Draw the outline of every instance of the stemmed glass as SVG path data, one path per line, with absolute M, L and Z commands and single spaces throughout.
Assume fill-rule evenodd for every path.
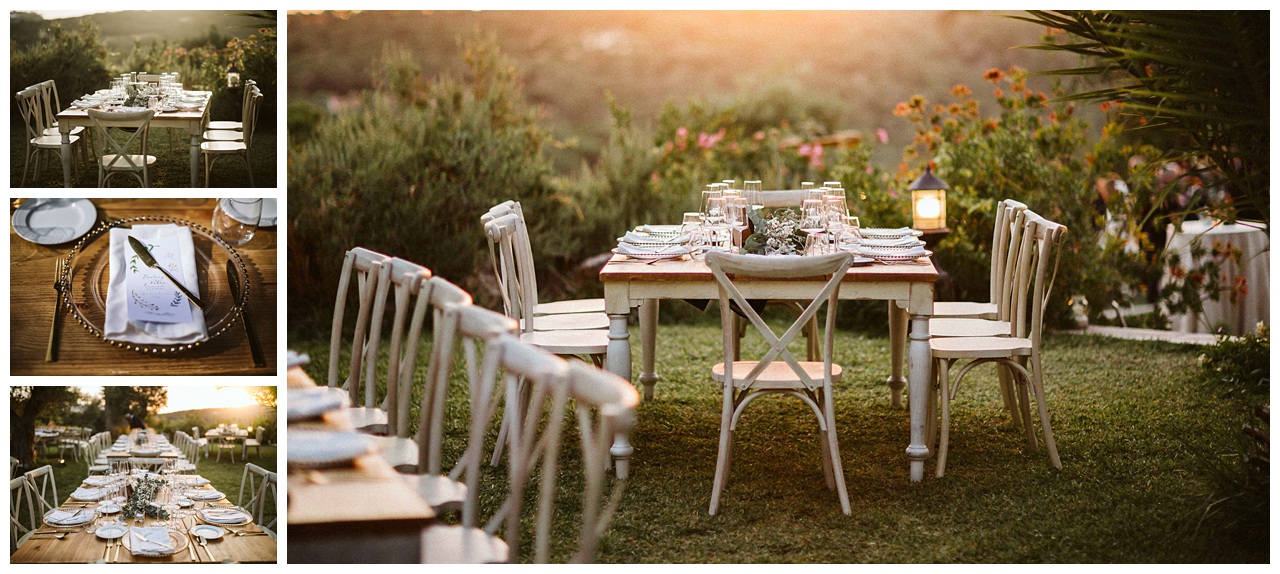
M 813 247 L 818 245 L 818 238 L 827 227 L 827 212 L 822 199 L 804 199 L 802 203 L 800 229 L 809 235 L 806 241 L 806 254 L 815 254 Z
M 722 198 L 722 195 L 717 184 L 709 184 L 706 189 L 702 191 L 701 214 L 702 220 L 704 224 L 713 224 L 719 221 L 719 218 L 723 216 L 722 212 L 712 210 L 716 205 L 713 200 Z M 718 218 L 712 222 L 713 217 Z
M 748 225 L 747 215 L 748 203 L 747 198 L 740 196 L 735 196 L 726 199 L 726 222 L 733 232 L 732 242 L 734 247 L 740 249 L 742 246 L 742 235 L 745 231 Z

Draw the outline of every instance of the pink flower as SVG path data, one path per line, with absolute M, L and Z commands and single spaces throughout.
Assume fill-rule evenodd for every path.
M 721 128 L 719 131 L 713 134 L 708 134 L 704 132 L 700 132 L 698 139 L 698 146 L 709 149 L 715 146 L 719 141 L 723 139 L 726 133 L 725 128 Z
M 886 130 L 882 128 L 878 128 L 876 131 L 877 138 L 881 144 L 888 144 L 888 134 Z
M 656 183 L 659 181 L 659 177 L 657 172 L 652 172 L 651 175 L 650 180 L 652 183 Z
M 709 148 L 712 144 L 709 143 L 709 135 L 705 132 L 700 132 L 698 136 L 697 145 L 702 148 Z
M 798 147 L 798 155 L 805 157 L 809 157 L 812 152 L 812 146 L 806 143 L 802 144 Z
M 869 175 L 873 174 L 874 172 L 873 167 L 869 166 L 865 168 L 865 173 Z
M 677 128 L 676 133 L 677 137 L 681 139 L 687 138 L 688 134 L 688 129 L 682 126 Z
M 819 143 L 815 143 L 811 151 L 809 166 L 819 169 L 823 167 L 823 146 Z
M 765 135 L 764 131 L 760 130 L 762 131 L 757 131 L 753 136 L 753 137 L 756 141 L 760 141 L 764 139 Z

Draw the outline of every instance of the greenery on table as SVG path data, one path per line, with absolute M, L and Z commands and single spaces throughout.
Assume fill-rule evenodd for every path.
M 911 485 L 907 478 L 908 411 L 891 406 L 885 384 L 889 341 L 842 330 L 836 333 L 835 360 L 847 370 L 835 393 L 839 436 L 853 507 L 853 516 L 841 516 L 836 498 L 824 487 L 813 415 L 796 401 L 763 400 L 753 404 L 741 418 L 732 473 L 719 516 L 706 515 L 715 461 L 721 395 L 708 370 L 721 357 L 720 328 L 714 308 L 693 325 L 660 325 L 657 368 L 661 375 L 655 400 L 641 402 L 633 438 L 632 477 L 597 560 L 610 563 L 782 562 L 1041 563 L 1085 562 L 1154 563 L 1269 562 L 1266 525 L 1249 537 L 1224 520 L 1201 520 L 1204 501 L 1228 496 L 1206 462 L 1238 449 L 1241 425 L 1253 420 L 1252 408 L 1267 400 L 1269 390 L 1228 389 L 1203 377 L 1197 365 L 1200 347 L 1075 335 L 1048 335 L 1045 345 L 1046 392 L 1064 469 L 1054 471 L 1043 450 L 1031 451 L 1004 413 L 994 370 L 982 366 L 969 375 L 954 404 L 951 447 L 946 478 L 932 478 L 933 461 L 927 461 L 925 482 Z M 573 490 L 581 485 L 574 435 L 565 435 L 555 528 L 556 539 L 571 540 L 578 526 Z M 309 374 L 322 381 L 328 365 L 327 333 L 300 331 L 291 323 L 290 347 L 310 355 Z M 481 497 L 488 511 L 500 500 L 504 469 L 485 467 Z M 450 420 L 445 443 L 458 452 L 466 436 L 466 422 Z M 466 413 L 464 385 L 452 385 L 448 412 Z M 764 351 L 763 342 L 749 335 L 743 356 Z M 421 360 L 412 379 L 422 381 L 428 368 Z M 564 560 L 570 549 L 561 544 L 554 559 Z M 420 397 L 415 395 L 410 420 L 416 420 Z M 639 365 L 639 345 L 633 345 L 633 364 Z M 496 422 L 489 433 L 490 445 L 497 435 Z
M 800 230 L 800 216 L 794 210 L 788 209 L 775 210 L 767 215 L 755 209 L 747 211 L 754 232 L 743 242 L 744 251 L 755 254 L 770 255 L 786 255 L 803 253 L 805 246 L 805 236 Z
M 143 476 L 132 479 L 129 498 L 121 511 L 123 518 L 130 519 L 140 516 L 167 520 L 169 516 L 168 511 L 161 507 L 153 504 L 161 488 L 165 487 L 167 481 L 158 477 Z

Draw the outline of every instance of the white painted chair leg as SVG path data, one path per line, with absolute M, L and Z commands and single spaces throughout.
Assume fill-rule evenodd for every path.
M 719 505 L 721 492 L 728 472 L 728 454 L 731 447 L 731 431 L 730 427 L 733 408 L 733 390 L 731 384 L 725 384 L 723 394 L 722 415 L 716 471 L 713 484 L 713 490 L 708 513 L 713 516 L 717 513 Z
M 941 436 L 938 451 L 936 476 L 941 479 L 944 475 L 949 443 L 949 431 L 951 392 L 949 380 L 949 362 L 945 360 L 937 360 L 934 367 L 938 370 L 939 382 L 941 417 Z
M 1044 395 L 1043 382 L 1040 357 L 1032 357 L 1032 385 L 1038 406 L 1042 429 L 1046 446 L 1051 462 L 1055 468 L 1060 470 L 1062 467 L 1051 427 L 1046 399 Z

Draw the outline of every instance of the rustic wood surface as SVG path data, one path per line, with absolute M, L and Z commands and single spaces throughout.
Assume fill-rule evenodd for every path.
M 703 281 L 714 283 L 712 272 L 704 261 L 687 259 L 659 261 L 651 264 L 644 260 L 631 259 L 621 255 L 614 255 L 598 274 L 601 282 L 634 281 Z M 932 282 L 937 279 L 937 270 L 930 264 L 895 263 L 891 264 L 874 263 L 869 265 L 851 267 L 846 274 L 845 282 L 927 281 Z M 809 281 L 815 278 L 774 279 L 767 281 Z
M 45 357 L 56 297 L 52 282 L 55 259 L 68 255 L 74 243 L 51 246 L 37 245 L 19 237 L 11 227 L 10 295 L 11 313 L 10 375 L 275 375 L 277 362 L 277 234 L 275 228 L 260 228 L 251 241 L 235 248 L 247 267 L 250 286 L 248 312 L 266 359 L 266 368 L 254 368 L 249 347 L 242 325 L 233 325 L 225 332 L 194 349 L 165 356 L 152 355 L 113 346 L 97 338 L 78 323 L 69 311 L 63 310 L 57 337 L 58 356 L 56 362 L 46 362 Z M 97 210 L 99 222 L 139 216 L 166 216 L 187 220 L 205 227 L 209 226 L 216 200 L 203 198 L 181 199 L 119 199 L 97 198 L 92 200 Z M 21 201 L 14 201 L 10 206 L 11 214 Z
M 236 536 L 234 532 L 228 532 L 221 539 L 207 541 L 207 547 L 211 552 L 214 560 L 194 541 L 188 538 L 188 547 L 171 556 L 155 557 L 131 555 L 126 548 L 120 547 L 118 557 L 113 549 L 112 562 L 127 563 L 184 563 L 229 561 L 243 563 L 277 563 L 277 543 L 268 535 Z M 10 563 L 88 563 L 103 560 L 108 542 L 80 528 L 71 529 L 62 540 L 51 536 L 39 536 L 31 538 L 10 557 Z M 97 503 L 83 503 L 68 499 L 61 508 L 72 509 L 83 507 L 96 508 Z M 247 532 L 262 532 L 259 527 L 251 523 L 244 526 L 231 526 L 231 530 Z M 211 506 L 234 506 L 225 500 L 207 504 Z M 42 526 L 39 531 L 53 531 L 48 526 Z M 144 526 L 152 526 L 154 521 L 148 519 Z M 195 557 L 189 548 L 193 543 L 195 547 Z M 197 503 L 197 508 L 202 508 L 205 503 Z M 204 485 L 203 489 L 212 489 L 211 485 Z

